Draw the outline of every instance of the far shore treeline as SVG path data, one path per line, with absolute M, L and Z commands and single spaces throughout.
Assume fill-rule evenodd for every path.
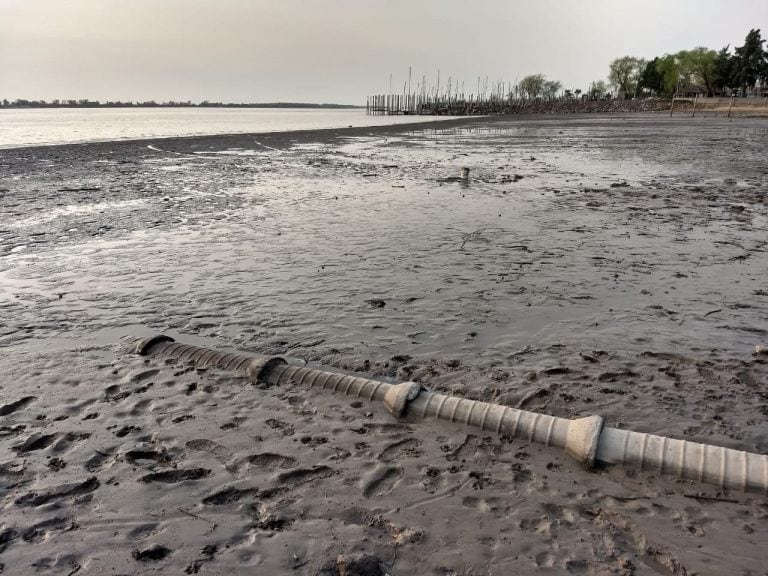
M 302 103 L 286 102 L 264 103 L 228 103 L 204 101 L 197 103 L 189 101 L 173 101 L 157 102 L 153 100 L 149 101 L 109 101 L 103 102 L 85 99 L 68 99 L 64 100 L 56 99 L 51 101 L 18 99 L 10 101 L 4 98 L 0 103 L 0 108 L 150 108 L 173 107 L 208 108 L 314 108 L 332 109 L 355 108 L 359 106 L 328 103 Z
M 676 95 L 685 96 L 766 96 L 768 89 L 768 54 L 759 29 L 752 29 L 747 35 L 742 46 L 736 47 L 733 51 L 727 46 L 718 51 L 704 47 L 697 47 L 672 54 L 665 54 L 649 60 L 632 56 L 623 56 L 612 61 L 609 67 L 608 82 L 601 80 L 593 81 L 586 90 L 569 88 L 564 90 L 561 83 L 556 80 L 549 80 L 542 74 L 529 75 L 523 78 L 512 87 L 511 92 L 517 98 L 550 100 L 562 97 L 568 98 L 579 97 L 591 100 L 614 98 L 624 99 L 649 97 L 670 98 Z
M 742 45 L 731 50 L 727 45 L 718 51 L 701 46 L 655 57 L 649 60 L 629 55 L 614 59 L 610 64 L 607 79 L 594 81 L 585 89 L 574 87 L 565 89 L 560 81 L 547 79 L 543 74 L 528 75 L 514 83 L 497 82 L 489 86 L 487 76 L 483 84 L 478 77 L 478 93 L 466 97 L 463 85 L 450 79 L 441 86 L 439 71 L 436 85 L 429 87 L 425 76 L 415 94 L 438 102 L 473 101 L 485 100 L 489 95 L 491 99 L 542 100 L 598 100 L 648 98 L 670 98 L 676 96 L 768 96 L 768 54 L 760 29 L 750 29 Z M 0 108 L 122 108 L 185 107 L 208 108 L 351 108 L 363 107 L 354 105 L 283 102 L 267 103 L 237 103 L 176 101 L 158 102 L 152 101 L 136 102 L 112 101 L 102 102 L 85 99 L 46 100 L 4 99 L 0 101 Z M 406 88 L 404 83 L 402 99 L 406 100 Z M 410 91 L 410 70 L 408 87 Z

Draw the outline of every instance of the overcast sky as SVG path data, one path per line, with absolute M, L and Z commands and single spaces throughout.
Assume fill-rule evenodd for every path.
M 401 90 L 411 64 L 415 79 L 425 75 L 433 82 L 439 68 L 442 83 L 450 76 L 465 82 L 466 93 L 476 86 L 478 76 L 508 82 L 532 73 L 542 73 L 570 88 L 586 88 L 591 80 L 605 79 L 611 59 L 627 54 L 647 58 L 701 45 L 717 49 L 727 44 L 740 45 L 750 28 L 761 28 L 768 37 L 768 0 L 646 0 L 639 2 L 612 0 L 143 0 L 0 0 L 0 98 L 59 99 L 75 98 L 141 100 L 290 101 L 364 103 L 366 94 L 388 90 L 390 72 Z

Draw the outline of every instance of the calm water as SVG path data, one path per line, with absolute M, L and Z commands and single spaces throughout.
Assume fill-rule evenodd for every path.
M 241 109 L 141 108 L 137 109 L 22 109 L 0 110 L 0 148 L 110 140 L 232 133 L 248 133 L 395 124 L 437 119 L 414 116 L 367 116 L 364 109 L 307 109 L 285 108 Z

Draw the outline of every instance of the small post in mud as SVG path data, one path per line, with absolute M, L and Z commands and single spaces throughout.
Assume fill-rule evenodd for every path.
M 674 116 L 673 115 L 674 106 L 675 100 L 675 96 L 673 95 L 671 103 L 670 113 L 670 117 Z
M 469 178 L 470 169 L 466 167 L 463 167 L 461 171 L 461 180 L 464 182 L 468 182 Z
M 696 105 L 697 103 L 698 95 L 696 95 L 695 97 L 694 95 L 693 105 L 692 116 L 690 117 L 695 118 Z
M 736 96 L 732 96 L 730 102 L 727 117 L 730 118 L 731 116 L 731 111 L 734 103 L 735 97 Z

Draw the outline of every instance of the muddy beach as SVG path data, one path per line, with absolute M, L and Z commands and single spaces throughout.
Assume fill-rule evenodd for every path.
M 587 472 L 556 450 L 438 423 L 417 426 L 399 423 L 365 403 L 296 388 L 262 389 L 230 374 L 128 353 L 123 337 L 165 333 L 185 342 L 216 348 L 285 355 L 290 361 L 389 379 L 418 381 L 430 389 L 569 418 L 601 413 L 611 426 L 768 453 L 768 357 L 752 355 L 755 345 L 768 345 L 768 161 L 768 120 L 628 115 L 482 118 L 418 125 L 255 135 L 217 136 L 0 150 L 0 574 L 460 574 L 766 574 L 768 499 L 645 472 L 610 469 Z

